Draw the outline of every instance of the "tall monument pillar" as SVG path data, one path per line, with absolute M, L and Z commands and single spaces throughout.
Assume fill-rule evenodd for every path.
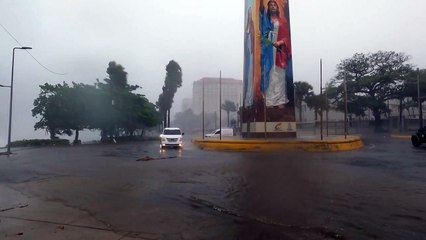
M 296 138 L 296 123 L 294 101 L 294 90 L 292 64 L 292 51 L 288 0 L 245 0 L 244 51 L 244 74 L 242 125 L 242 135 L 246 138 Z

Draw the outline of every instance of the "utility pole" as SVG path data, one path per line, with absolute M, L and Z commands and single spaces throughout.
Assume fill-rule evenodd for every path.
M 202 138 L 204 139 L 205 134 L 204 129 L 205 122 L 203 121 L 205 121 L 204 117 L 205 107 L 205 96 L 204 98 L 205 90 L 205 79 L 202 79 Z
M 322 91 L 323 91 L 322 87 L 323 83 L 322 82 L 323 78 L 322 67 L 322 59 L 320 59 L 320 132 L 321 140 L 323 140 L 323 95 Z
M 328 87 L 326 82 L 325 86 L 326 84 L 325 91 L 325 103 L 326 119 L 326 136 L 329 136 L 329 121 L 328 117 L 329 117 L 328 115 L 329 111 L 328 106 L 329 108 L 328 103 Z
M 347 139 L 348 131 L 347 117 L 348 113 L 347 98 L 347 84 L 346 75 L 344 78 L 344 105 L 345 109 L 344 116 L 344 131 L 345 139 Z
M 222 113 L 221 109 L 222 99 L 222 93 L 221 89 L 222 90 L 221 86 L 222 80 L 221 76 L 221 72 L 220 70 L 219 86 L 219 121 L 220 137 L 220 141 L 222 138 L 222 116 L 221 112 Z
M 418 98 L 419 120 L 419 125 L 420 129 L 423 128 L 423 117 L 422 104 L 420 92 L 420 72 L 418 67 L 417 69 L 417 82 Z

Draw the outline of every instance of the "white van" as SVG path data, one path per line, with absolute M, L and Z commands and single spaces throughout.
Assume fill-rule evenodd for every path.
M 161 148 L 168 147 L 179 147 L 179 148 L 183 147 L 183 137 L 184 133 L 178 128 L 165 128 L 160 136 L 160 138 Z
M 221 136 L 234 136 L 234 132 L 232 128 L 222 128 L 222 132 L 220 129 L 217 129 L 208 134 L 205 135 L 205 137 L 219 137 L 221 133 Z

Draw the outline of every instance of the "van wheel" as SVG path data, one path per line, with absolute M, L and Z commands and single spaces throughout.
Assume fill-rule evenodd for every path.
M 417 135 L 413 135 L 411 138 L 412 145 L 417 148 L 418 147 L 421 145 L 420 140 Z

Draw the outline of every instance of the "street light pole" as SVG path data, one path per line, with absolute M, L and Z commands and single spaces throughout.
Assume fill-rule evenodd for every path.
M 322 59 L 320 59 L 320 137 L 322 141 L 323 139 L 323 71 L 322 67 L 323 67 Z
M 329 118 L 328 120 L 329 114 L 328 97 L 328 86 L 326 81 L 325 86 L 326 84 L 325 91 L 325 105 L 326 117 L 325 115 L 326 121 L 326 135 L 328 138 L 329 134 Z
M 202 139 L 204 140 L 205 135 L 204 128 L 205 125 L 204 120 L 205 104 L 205 79 L 200 80 L 202 81 Z M 215 115 L 215 122 L 216 120 L 216 113 Z
M 344 78 L 344 109 L 345 107 L 344 114 L 344 133 L 345 139 L 347 139 L 348 131 L 347 114 L 348 116 L 348 99 L 347 88 L 347 84 L 346 75 Z
M 222 117 L 221 112 L 222 114 L 221 107 L 222 109 L 221 103 L 222 105 L 222 77 L 221 70 L 220 70 L 219 87 L 219 126 L 220 132 L 219 137 L 220 135 L 220 140 L 222 140 L 222 122 L 221 124 Z
M 418 102 L 419 119 L 419 127 L 420 129 L 423 128 L 423 114 L 421 101 L 420 88 L 420 75 L 419 68 L 417 68 L 417 86 Z
M 10 96 L 9 115 L 9 120 L 8 137 L 7 150 L 6 154 L 10 155 L 11 153 L 11 135 L 12 117 L 12 111 L 13 89 L 14 71 L 14 66 L 15 50 L 18 49 L 26 50 L 29 49 L 33 49 L 30 47 L 15 47 L 13 48 L 12 59 L 11 80 L 10 89 Z

